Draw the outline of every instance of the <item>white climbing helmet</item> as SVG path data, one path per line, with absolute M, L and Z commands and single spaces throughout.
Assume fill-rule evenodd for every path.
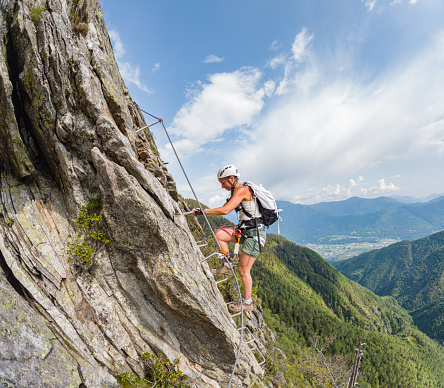
M 225 165 L 218 171 L 217 176 L 218 179 L 222 178 L 226 178 L 230 176 L 234 176 L 238 179 L 240 175 L 238 169 L 233 165 Z

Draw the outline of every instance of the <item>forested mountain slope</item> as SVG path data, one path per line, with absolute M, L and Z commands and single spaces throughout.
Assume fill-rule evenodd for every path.
M 416 325 L 423 331 L 433 338 L 444 340 L 444 231 L 442 231 L 415 241 L 403 241 L 378 250 L 365 253 L 351 259 L 336 263 L 335 266 L 344 274 L 379 295 L 390 295 L 397 299 L 403 307 L 410 311 Z
M 370 291 L 349 280 L 312 250 L 300 246 L 279 236 L 268 234 L 265 248 L 253 266 L 252 271 L 253 281 L 265 312 L 266 322 L 278 335 L 277 345 L 285 352 L 289 361 L 293 368 L 300 364 L 300 357 L 316 337 L 334 339 L 327 349 L 327 354 L 345 355 L 352 356 L 359 340 L 365 342 L 365 354 L 362 364 L 362 374 L 359 387 L 444 387 L 444 350 L 441 346 L 416 329 L 409 314 L 391 297 L 378 297 Z M 209 217 L 211 222 L 217 220 L 218 225 L 229 223 L 221 217 Z M 283 369 L 288 372 L 288 365 Z
M 305 244 L 309 243 L 334 244 L 356 242 L 372 242 L 387 238 L 398 240 L 403 239 L 416 239 L 444 229 L 444 197 L 440 197 L 431 201 L 424 203 L 405 204 L 390 198 L 382 197 L 374 199 L 355 198 L 344 201 L 331 202 L 312 205 L 302 205 L 284 201 L 278 201 L 278 207 L 284 210 L 282 214 L 283 220 L 280 224 L 281 233 L 289 239 L 296 242 Z M 277 226 L 273 225 L 270 229 L 273 233 L 277 233 Z

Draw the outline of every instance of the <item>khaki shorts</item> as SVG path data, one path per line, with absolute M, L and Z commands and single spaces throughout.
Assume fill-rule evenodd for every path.
M 263 248 L 265 244 L 266 236 L 266 231 L 264 227 L 260 227 L 258 229 L 254 228 L 243 230 L 242 236 L 239 242 L 243 244 L 242 248 L 242 252 L 252 256 L 256 259 L 260 253 L 259 246 L 258 237 L 257 235 L 259 230 L 259 236 L 261 243 L 261 248 Z

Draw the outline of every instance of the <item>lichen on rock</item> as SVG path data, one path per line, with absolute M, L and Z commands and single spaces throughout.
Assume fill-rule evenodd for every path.
M 41 317 L 32 324 L 24 319 L 22 328 L 12 327 L 10 323 L 0 326 L 1 333 L 15 330 L 20 338 L 29 335 L 35 339 L 32 346 L 24 350 L 11 342 L 7 360 L 1 359 L 3 371 L 0 382 L 20 386 L 33 386 L 31 375 L 15 373 L 15 358 L 24 351 L 27 357 L 46 360 L 62 359 L 66 370 L 52 376 L 55 380 L 66 375 L 67 382 L 88 387 L 117 387 L 116 374 L 128 372 L 143 375 L 142 354 L 162 352 L 170 361 L 179 360 L 181 369 L 195 386 L 222 387 L 228 383 L 237 352 L 239 333 L 211 276 L 207 276 L 207 264 L 199 264 L 202 257 L 179 206 L 178 195 L 174 182 L 160 158 L 149 130 L 137 131 L 147 126 L 139 107 L 133 102 L 119 73 L 98 0 L 8 0 L 0 4 L 1 43 L 0 58 L 0 224 L 0 260 L 11 282 L 34 309 L 25 314 Z M 78 212 L 89 198 L 101 198 L 103 222 L 110 242 L 97 246 L 87 266 L 69 260 L 67 253 L 69 237 L 79 233 Z M 261 376 L 262 371 L 253 354 L 246 348 L 242 350 L 232 387 L 248 386 L 254 375 Z M 67 386 L 48 381 L 45 387 Z M 1 314 L 11 316 L 6 305 Z M 53 369 L 42 365 L 50 376 Z M 40 326 L 47 334 L 38 334 Z M 31 11 L 40 6 L 38 14 Z

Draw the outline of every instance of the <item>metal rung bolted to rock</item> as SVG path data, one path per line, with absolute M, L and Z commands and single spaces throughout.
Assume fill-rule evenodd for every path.
M 157 120 L 157 121 L 151 124 L 137 130 L 136 133 L 143 130 L 148 128 L 158 123 L 161 123 L 174 153 L 181 168 L 200 209 L 202 209 L 202 207 L 193 188 L 175 148 L 162 119 L 155 116 L 141 109 L 141 111 Z M 241 310 L 239 314 L 241 314 L 241 321 L 240 336 L 239 345 L 233 369 L 228 383 L 227 388 L 230 388 L 235 372 L 238 362 L 244 334 L 244 328 L 243 307 L 241 302 Z M 218 246 L 219 249 L 221 249 L 220 245 L 217 239 L 206 215 L 203 211 L 202 214 L 211 232 L 214 240 Z M 240 287 L 237 279 L 235 275 L 234 268 L 231 268 L 234 276 L 239 296 L 239 298 L 242 298 Z M 210 258 L 221 253 L 215 252 L 201 260 L 200 259 L 200 264 L 206 261 Z M 224 256 L 223 258 L 229 265 L 229 258 Z M 184 215 L 195 213 L 192 211 L 191 212 L 181 213 Z
M 217 281 L 216 280 L 216 284 L 217 284 L 227 281 L 229 279 L 226 275 L 225 278 L 221 280 Z

